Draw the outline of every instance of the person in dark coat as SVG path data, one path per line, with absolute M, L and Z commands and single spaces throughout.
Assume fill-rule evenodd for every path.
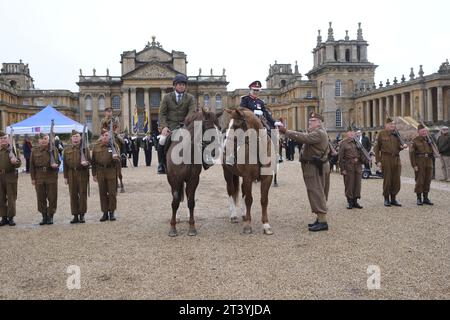
M 24 142 L 22 148 L 25 160 L 26 160 L 26 173 L 29 173 L 30 171 L 30 160 L 32 148 L 32 144 L 28 135 L 25 135 Z

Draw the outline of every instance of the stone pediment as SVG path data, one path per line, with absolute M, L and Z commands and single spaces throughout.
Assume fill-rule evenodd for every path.
M 149 63 L 123 76 L 123 79 L 170 79 L 174 77 L 177 73 L 172 69 L 163 65 L 154 63 Z
M 170 61 L 172 60 L 172 56 L 167 52 L 157 47 L 151 47 L 143 51 L 138 53 L 136 57 L 137 61 L 147 62 L 154 61 L 165 62 Z

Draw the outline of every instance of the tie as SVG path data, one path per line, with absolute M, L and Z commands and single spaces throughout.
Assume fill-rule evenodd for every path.
M 178 94 L 177 97 L 177 103 L 179 103 L 180 102 L 182 98 L 182 94 Z

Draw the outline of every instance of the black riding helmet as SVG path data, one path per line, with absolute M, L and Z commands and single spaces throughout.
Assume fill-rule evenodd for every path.
M 187 84 L 188 80 L 186 76 L 181 74 L 177 74 L 174 79 L 173 82 L 174 87 L 176 84 L 181 83 Z

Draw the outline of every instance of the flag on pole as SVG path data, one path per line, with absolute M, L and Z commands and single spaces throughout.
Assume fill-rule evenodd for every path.
M 149 119 L 147 111 L 145 113 L 144 125 L 144 129 L 143 130 L 146 135 L 149 130 Z
M 136 133 L 138 132 L 138 112 L 137 107 L 134 108 L 133 123 L 133 132 Z

